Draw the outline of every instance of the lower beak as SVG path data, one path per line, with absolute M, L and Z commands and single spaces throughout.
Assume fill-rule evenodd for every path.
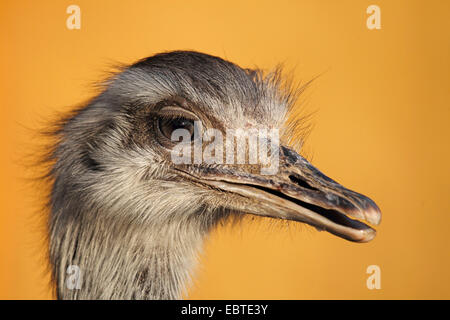
M 240 171 L 229 170 L 207 174 L 201 178 L 202 182 L 220 190 L 237 194 L 253 202 L 254 206 L 246 206 L 244 210 L 252 214 L 302 222 L 315 227 L 319 230 L 324 230 L 347 240 L 358 242 L 368 242 L 375 237 L 376 231 L 367 224 L 378 225 L 381 220 L 381 211 L 374 202 L 366 196 L 347 189 L 323 174 L 297 153 L 285 147 L 280 148 L 279 169 L 276 175 L 267 175 L 244 173 Z

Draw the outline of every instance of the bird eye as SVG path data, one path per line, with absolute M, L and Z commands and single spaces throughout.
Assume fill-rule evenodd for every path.
M 175 130 L 179 129 L 183 129 L 188 131 L 191 138 L 191 142 L 194 139 L 195 127 L 193 120 L 181 117 L 176 117 L 172 118 L 160 118 L 158 121 L 158 126 L 160 131 L 167 139 L 171 140 L 172 134 Z
M 163 146 L 170 149 L 181 140 L 183 142 L 189 142 L 201 136 L 202 126 L 199 117 L 194 113 L 178 106 L 170 104 L 165 106 L 158 110 L 153 116 L 155 122 L 154 125 L 156 128 L 159 143 Z M 183 132 L 178 132 L 174 135 L 175 130 L 183 130 Z M 186 132 L 188 133 L 189 137 L 186 137 Z

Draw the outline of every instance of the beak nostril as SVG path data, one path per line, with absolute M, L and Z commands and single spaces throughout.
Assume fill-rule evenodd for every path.
M 292 182 L 300 186 L 301 187 L 312 190 L 316 190 L 317 191 L 318 189 L 313 187 L 307 182 L 304 180 L 303 180 L 301 176 L 291 174 L 290 176 L 289 174 L 289 178 L 291 181 Z

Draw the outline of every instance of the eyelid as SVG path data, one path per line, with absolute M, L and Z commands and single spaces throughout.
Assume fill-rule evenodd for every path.
M 158 113 L 160 117 L 175 118 L 185 118 L 189 120 L 195 121 L 199 121 L 199 119 L 195 114 L 191 112 L 176 106 L 168 106 L 161 108 Z

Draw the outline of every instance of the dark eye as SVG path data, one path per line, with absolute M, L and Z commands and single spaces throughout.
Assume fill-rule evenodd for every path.
M 172 134 L 175 130 L 180 129 L 187 130 L 190 134 L 192 140 L 194 139 L 194 135 L 195 129 L 194 122 L 193 120 L 181 117 L 167 118 L 163 117 L 158 120 L 158 124 L 160 132 L 168 139 L 171 140 Z

